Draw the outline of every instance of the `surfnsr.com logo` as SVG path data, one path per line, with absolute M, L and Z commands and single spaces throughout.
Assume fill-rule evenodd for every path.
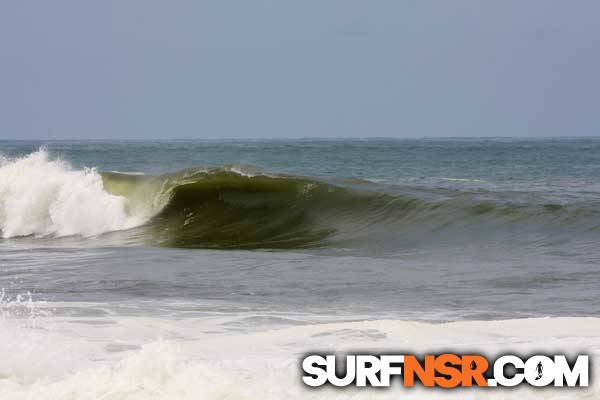
M 437 387 L 450 389 L 461 387 L 512 387 L 523 384 L 528 384 L 534 387 L 553 386 L 558 387 L 587 387 L 589 383 L 589 359 L 587 355 L 580 355 L 570 362 L 564 355 L 535 355 L 525 358 L 514 355 L 503 355 L 493 361 L 481 355 L 460 355 L 447 353 L 435 355 L 426 355 L 420 358 L 414 355 L 308 355 L 302 360 L 303 381 L 307 386 L 316 387 L 328 384 L 338 387 L 354 386 L 359 387 L 389 387 L 393 380 L 399 380 L 404 387 L 412 387 L 419 384 L 425 387 Z

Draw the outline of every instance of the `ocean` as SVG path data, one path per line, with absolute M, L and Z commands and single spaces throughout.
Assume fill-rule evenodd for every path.
M 451 139 L 358 139 L 118 141 L 0 141 L 0 399 L 170 399 L 399 398 L 598 398 L 600 394 L 594 382 L 600 343 L 600 139 L 455 138 Z M 417 390 L 309 389 L 302 386 L 299 359 L 308 352 L 381 351 L 399 349 L 417 353 L 451 349 L 456 351 L 591 354 L 593 370 L 591 388 L 574 390 L 465 390 L 445 392 Z

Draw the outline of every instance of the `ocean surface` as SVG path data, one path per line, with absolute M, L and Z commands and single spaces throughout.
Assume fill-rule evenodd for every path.
M 505 351 L 586 353 L 598 357 L 600 342 L 600 139 L 523 139 L 497 138 L 490 139 L 141 141 L 0 141 L 0 355 L 0 399 L 190 399 L 287 398 L 397 398 L 400 388 L 384 391 L 323 389 L 308 391 L 301 386 L 299 360 L 308 351 L 404 349 L 413 352 L 469 349 L 493 354 Z M 589 390 L 532 391 L 408 392 L 403 397 L 502 398 L 598 398 L 593 379 Z

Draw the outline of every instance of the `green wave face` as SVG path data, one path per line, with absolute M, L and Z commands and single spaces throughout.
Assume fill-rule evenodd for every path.
M 155 177 L 128 176 L 120 174 L 103 174 L 105 187 L 110 193 L 122 195 L 128 198 L 133 212 L 151 204 L 149 208 L 155 213 L 145 228 L 145 233 L 154 243 L 176 247 L 231 248 L 246 249 L 261 248 L 284 249 L 310 247 L 325 245 L 327 239 L 335 230 L 319 222 L 328 206 L 322 202 L 328 202 L 343 195 L 346 190 L 312 180 L 289 177 L 247 176 L 225 170 L 213 170 L 193 173 L 189 171 Z
M 229 249 L 298 249 L 320 247 L 331 247 L 347 249 L 365 249 L 370 252 L 388 252 L 403 247 L 426 246 L 454 242 L 471 243 L 478 240 L 497 241 L 509 240 L 529 241 L 537 245 L 567 240 L 576 232 L 581 236 L 591 234 L 595 238 L 600 227 L 600 207 L 596 202 L 563 206 L 536 201 L 520 203 L 504 198 L 482 198 L 475 193 L 453 191 L 417 193 L 406 187 L 401 194 L 356 189 L 357 184 L 340 186 L 309 178 L 280 175 L 245 175 L 225 168 L 210 170 L 189 170 L 157 176 L 140 176 L 115 173 L 102 173 L 105 188 L 108 192 L 128 198 L 128 213 L 142 215 L 148 222 L 136 230 L 147 244 L 174 247 Z
M 195 181 L 178 185 L 172 189 L 172 195 L 168 204 L 152 221 L 153 232 L 161 244 L 180 247 L 234 248 L 279 248 L 286 249 L 320 245 L 332 233 L 331 229 L 320 227 L 312 209 L 316 199 L 320 197 L 326 188 L 307 181 L 292 179 L 281 179 L 262 176 L 246 177 L 230 172 L 210 173 Z

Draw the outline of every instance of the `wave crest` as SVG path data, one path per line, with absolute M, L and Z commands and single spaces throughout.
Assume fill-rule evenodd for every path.
M 47 152 L 43 149 L 24 157 L 11 160 L 4 158 L 0 164 L 0 232 L 4 238 L 33 235 L 38 236 L 66 236 L 71 235 L 92 236 L 106 232 L 131 228 L 145 222 L 143 217 L 127 214 L 127 198 L 108 193 L 104 189 L 101 175 L 94 169 L 75 170 L 66 162 L 50 159 Z
M 232 249 L 294 249 L 328 247 L 386 252 L 409 247 L 456 243 L 463 244 L 481 240 L 501 242 L 507 240 L 538 245 L 562 243 L 576 237 L 583 240 L 596 239 L 600 224 L 599 203 L 593 199 L 564 204 L 554 204 L 532 193 L 474 192 L 436 188 L 427 189 L 403 186 L 378 185 L 356 179 L 333 183 L 306 177 L 263 173 L 258 168 L 234 166 L 212 169 L 188 169 L 156 176 L 115 172 L 99 173 L 94 169 L 76 170 L 63 161 L 50 159 L 44 149 L 24 157 L 10 160 L 0 158 L 0 231 L 4 238 L 29 235 L 42 236 L 80 235 L 85 237 L 137 227 L 129 237 L 149 244 L 177 247 Z

